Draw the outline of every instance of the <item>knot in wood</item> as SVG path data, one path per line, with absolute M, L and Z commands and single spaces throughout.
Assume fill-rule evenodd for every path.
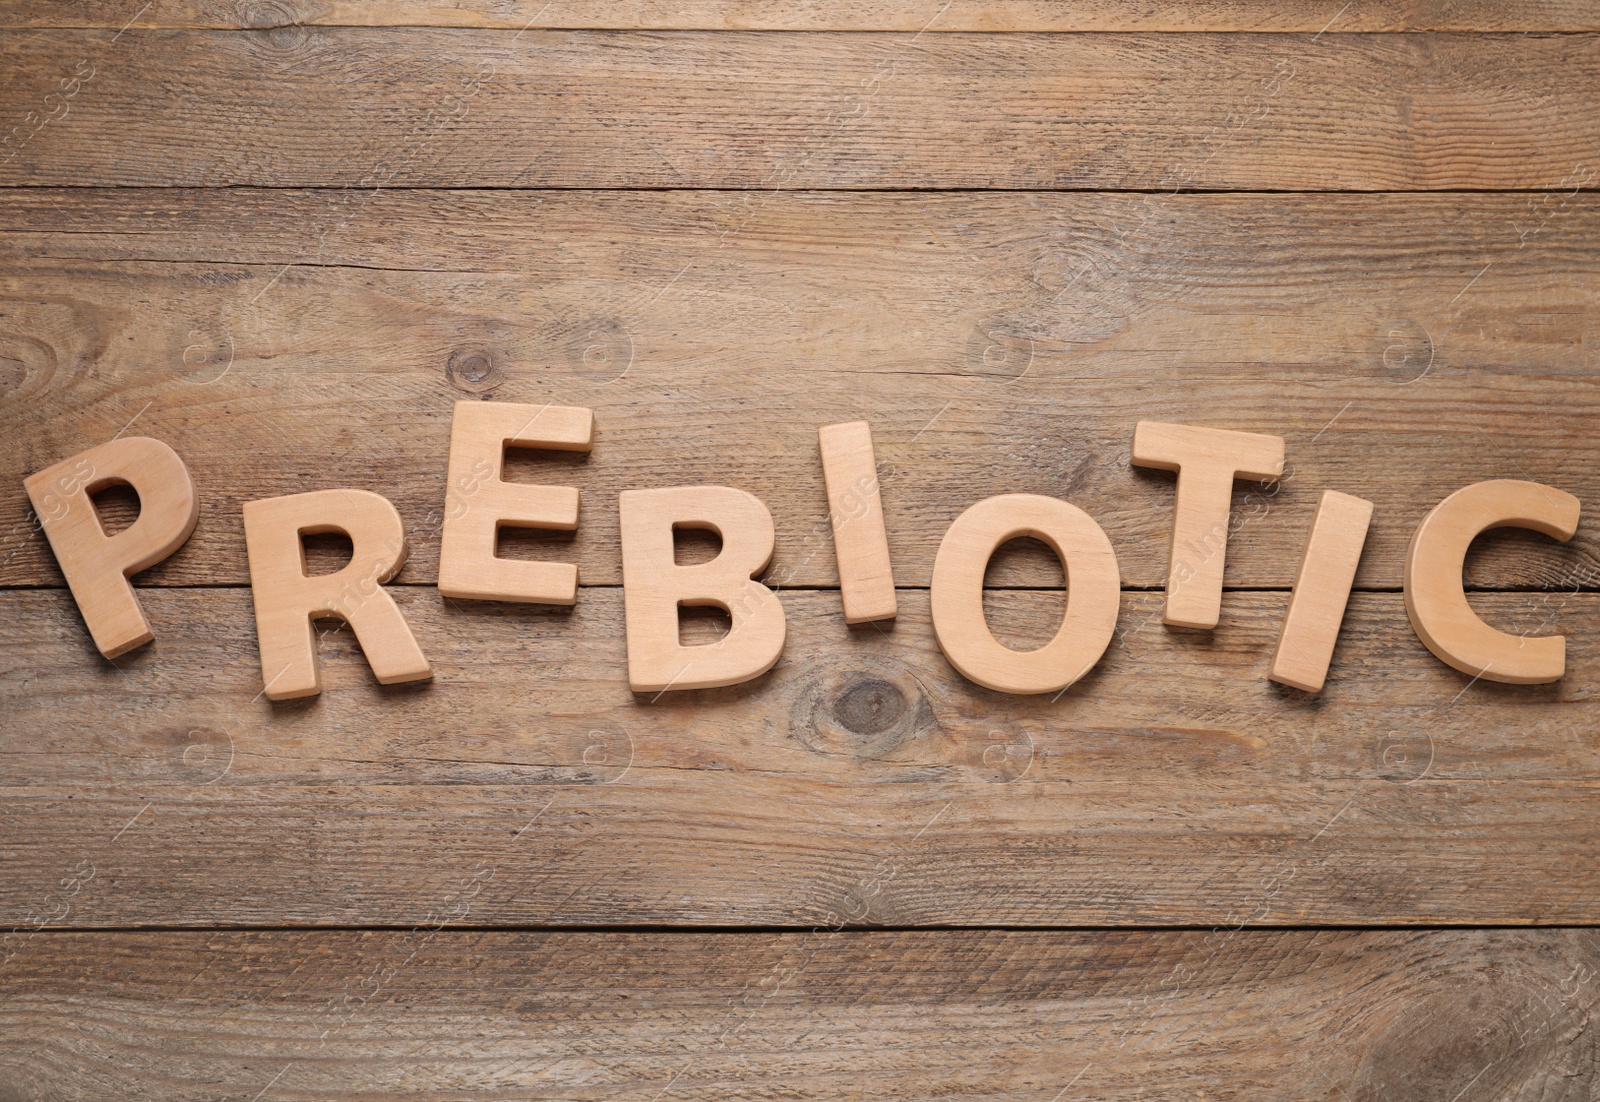
M 280 0 L 252 0 L 239 7 L 239 21 L 242 29 L 260 32 L 256 41 L 275 52 L 288 53 L 299 51 L 307 42 L 309 34 L 301 16 L 297 14 L 291 5 Z
M 846 729 L 864 736 L 876 736 L 894 727 L 904 717 L 908 704 L 905 693 L 896 685 L 889 681 L 874 677 L 866 677 L 848 687 L 834 698 L 831 708 L 834 719 Z
M 446 376 L 450 384 L 457 389 L 470 394 L 486 394 L 504 381 L 504 375 L 493 352 L 481 346 L 464 346 L 452 352 L 447 363 Z
M 799 682 L 792 718 L 792 732 L 803 744 L 819 753 L 865 759 L 883 759 L 895 753 L 902 745 L 939 726 L 916 678 L 896 663 L 885 660 L 869 660 L 852 668 L 817 673 Z

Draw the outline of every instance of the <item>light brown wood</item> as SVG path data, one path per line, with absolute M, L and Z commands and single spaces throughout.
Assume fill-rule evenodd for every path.
M 578 568 L 568 563 L 516 561 L 498 557 L 497 542 L 502 527 L 574 531 L 578 527 L 579 491 L 572 487 L 519 485 L 502 478 L 507 447 L 587 452 L 593 447 L 594 413 L 586 408 L 475 401 L 456 401 L 452 422 L 446 500 L 441 524 L 438 587 L 443 595 L 454 598 L 572 605 L 577 600 Z
M 140 11 L 113 0 L 32 0 L 0 6 L 0 26 L 129 28 L 129 35 L 150 28 L 210 27 L 255 29 L 287 38 L 303 25 L 490 28 L 514 31 L 548 28 L 906 31 L 926 34 L 950 32 L 1218 31 L 1340 33 L 1383 31 L 1600 31 L 1600 18 L 1585 0 L 1474 0 L 1419 4 L 1408 0 L 1360 0 L 1335 6 L 1313 0 L 1251 0 L 1222 4 L 1204 0 L 1178 0 L 1157 5 L 1135 0 L 1077 0 L 1071 4 L 1039 0 L 870 0 L 741 0 L 737 4 L 718 0 L 516 0 L 459 0 L 447 5 L 418 0 L 277 0 L 240 7 L 222 0 L 165 0 Z
M 0 592 L 0 669 L 0 715 L 29 738 L 7 746 L 0 800 L 0 931 L 43 917 L 68 926 L 430 923 L 477 861 L 497 863 L 501 874 L 458 921 L 476 924 L 942 925 L 1592 923 L 1600 920 L 1593 882 L 1600 831 L 1599 748 L 1600 648 L 1576 645 L 1600 613 L 1600 594 L 1560 592 L 1473 595 L 1490 622 L 1573 635 L 1568 677 L 1551 686 L 1467 685 L 1413 636 L 1399 593 L 1354 593 L 1340 642 L 1340 675 L 1315 699 L 1265 680 L 1288 593 L 1233 593 L 1218 629 L 1208 636 L 1162 630 L 1160 592 L 1125 593 L 1117 637 L 1095 669 L 1061 698 L 999 694 L 966 682 L 937 649 L 925 592 L 902 590 L 898 620 L 885 628 L 845 626 L 833 592 L 781 593 L 789 632 L 781 660 L 762 680 L 726 689 L 642 695 L 628 691 L 622 592 L 588 587 L 575 607 L 450 603 L 427 587 L 390 587 L 437 672 L 429 686 L 377 686 L 348 629 L 322 638 L 324 693 L 316 701 L 271 705 L 260 694 L 248 592 L 236 588 L 143 592 L 161 646 L 113 666 L 87 655 L 65 590 Z M 1059 593 L 993 591 L 989 622 L 1001 636 L 1048 639 L 1060 624 Z M 99 871 L 74 897 L 59 887 L 81 860 Z
M 1268 675 L 1273 680 L 1310 693 L 1320 693 L 1325 683 L 1372 516 L 1372 502 L 1328 489 L 1321 496 Z
M 1592 35 L 1435 36 L 1043 35 L 550 31 L 480 34 L 447 29 L 296 28 L 276 33 L 182 30 L 129 31 L 112 48 L 106 31 L 42 30 L 0 39 L 0 116 L 22 128 L 0 163 L 0 185 L 323 186 L 334 225 L 360 218 L 372 191 L 394 187 L 742 188 L 747 218 L 756 220 L 773 190 L 882 188 L 1137 189 L 1155 196 L 1181 189 L 1313 190 L 1556 189 L 1579 166 L 1593 167 L 1600 135 L 1600 42 Z M 70 100 L 49 99 L 82 60 L 94 74 Z M 359 99 L 328 94 L 359 87 Z
M 933 627 L 942 652 L 962 675 L 984 687 L 1012 694 L 1059 693 L 1088 673 L 1100 659 L 1115 633 L 1120 597 L 1116 555 L 1103 530 L 1084 511 L 1062 500 L 1035 495 L 1015 494 L 989 498 L 966 509 L 948 529 L 934 564 L 929 600 Z M 984 616 L 984 577 L 991 558 L 1000 546 L 1018 537 L 1033 537 L 1049 546 L 1061 563 L 1067 582 L 1066 608 L 1057 631 L 1045 646 L 1023 652 L 997 642 Z
M 1140 421 L 1134 430 L 1131 459 L 1132 465 L 1177 472 L 1164 621 L 1168 625 L 1201 629 L 1213 629 L 1219 621 L 1227 544 L 1232 525 L 1231 506 L 1235 479 L 1274 480 L 1283 475 L 1285 444 L 1281 437 L 1194 426 Z
M 786 631 L 785 613 L 774 592 L 753 579 L 770 564 L 775 537 L 771 514 L 757 497 L 725 485 L 625 490 L 619 500 L 629 684 L 633 691 L 657 693 L 728 686 L 751 680 L 772 668 L 782 652 Z M 719 607 L 730 615 L 731 627 L 717 642 L 687 645 L 680 643 L 680 607 Z M 716 533 L 722 542 L 717 556 L 708 562 L 681 565 L 675 561 L 674 530 L 701 529 Z
M 1441 660 L 1472 677 L 1513 684 L 1537 684 L 1559 680 L 1565 671 L 1566 642 L 1564 636 L 1503 632 L 1486 624 L 1467 601 L 1462 580 L 1462 570 L 1471 543 L 1481 532 L 1498 527 L 1525 528 L 1562 541 L 1570 540 L 1577 527 L 1582 506 L 1575 496 L 1556 488 L 1520 480 L 1498 479 L 1461 488 L 1439 503 L 1413 533 L 1406 561 L 1404 590 L 1407 615 L 1420 640 Z
M 382 585 L 397 573 L 408 554 L 403 523 L 391 503 L 380 495 L 361 490 L 322 490 L 244 503 L 243 512 L 264 697 L 275 702 L 320 694 L 322 688 L 315 620 L 333 616 L 346 622 L 354 632 L 378 682 L 385 685 L 430 679 L 433 674 L 403 615 Z M 324 533 L 343 533 L 354 547 L 349 563 L 333 573 L 308 576 L 303 536 Z
M 890 619 L 896 615 L 895 587 L 881 502 L 879 478 L 869 423 L 861 421 L 826 425 L 819 429 L 819 443 L 846 623 L 854 624 Z
M 960 1098 L 973 1100 L 1294 1098 L 1588 1101 L 1600 1086 L 1600 1051 L 1591 1022 L 1600 989 L 1600 939 L 1594 930 L 1280 931 L 797 931 L 773 933 L 450 932 L 428 925 L 383 931 L 38 934 L 0 972 L 0 1071 L 16 1097 L 112 1102 L 304 1099 L 367 1102 L 377 1094 L 425 1099 L 745 1099 L 793 1096 L 830 1100 Z M 436 906 L 469 908 L 511 874 L 501 864 L 492 880 L 469 865 Z
M 109 660 L 151 641 L 154 636 L 128 578 L 167 558 L 188 539 L 197 524 L 199 508 L 195 487 L 180 456 L 164 442 L 146 437 L 126 437 L 94 447 L 28 476 L 23 482 L 35 515 L 99 652 Z M 109 535 L 91 495 L 114 485 L 130 485 L 139 496 L 139 515 L 128 527 Z
M 739 0 L 458 0 L 139 0 L 0 4 L 0 24 L 90 23 L 0 36 L 0 587 L 1 629 L 0 813 L 0 1102 L 39 1098 L 817 1098 L 1594 1100 L 1599 957 L 1591 930 L 1405 932 L 1406 924 L 1595 924 L 1600 836 L 1596 539 L 1500 529 L 1455 566 L 1472 600 L 1483 621 L 1520 637 L 1571 636 L 1571 673 L 1547 685 L 1468 680 L 1415 639 L 1400 595 L 1405 539 L 1449 488 L 1507 477 L 1599 494 L 1593 352 L 1600 300 L 1600 40 L 1588 0 L 1070 0 Z M 965 504 L 1011 493 L 1073 501 L 1105 529 L 1127 575 L 1113 643 L 1069 695 L 1017 696 L 971 684 L 939 653 L 927 591 L 899 591 L 895 621 L 845 625 L 835 568 L 817 429 L 868 419 L 898 582 L 930 585 L 940 538 Z M 1223 490 L 1230 586 L 1287 590 L 1323 491 L 1358 493 L 1381 513 L 1339 643 L 1340 673 L 1317 698 L 1261 678 L 1285 634 L 1287 592 L 1234 592 L 1212 632 L 1161 630 L 1172 479 L 1129 464 L 1135 421 L 1215 424 L 1286 439 L 1298 463 L 1272 485 Z M 686 692 L 629 692 L 618 492 L 663 485 L 736 485 L 760 498 L 787 649 L 751 682 Z M 384 594 L 438 664 L 435 683 L 377 685 L 354 632 L 317 624 L 326 693 L 274 703 L 252 644 L 242 503 L 337 485 L 392 497 L 421 552 Z M 139 579 L 158 645 L 106 662 L 92 654 L 21 488 L 22 475 L 134 428 L 183 452 L 202 498 L 199 535 Z M 588 494 L 582 529 L 559 541 L 485 521 L 468 560 L 445 550 L 453 402 L 592 408 L 606 428 L 592 455 L 494 447 L 498 485 Z M 1050 644 L 1074 595 L 1052 553 L 1028 539 L 1001 549 L 967 592 L 985 636 L 1019 653 Z M 558 597 L 588 586 L 574 605 L 454 600 L 427 583 L 503 557 L 506 574 L 560 572 Z M 97 503 L 112 532 L 138 507 L 115 489 Z M 301 574 L 331 570 L 327 539 L 306 537 Z M 676 937 L 669 926 L 788 929 Z M 677 646 L 704 637 L 705 617 L 685 614 Z M 860 936 L 843 925 L 947 928 Z M 640 930 L 538 935 L 566 924 Z
M 673 483 L 738 485 L 763 498 L 779 530 L 771 578 L 784 586 L 837 585 L 815 434 L 828 423 L 871 418 L 896 583 L 926 587 L 942 533 L 962 505 L 1001 493 L 1028 492 L 1074 500 L 1108 531 L 1129 587 L 1163 584 L 1169 551 L 1170 477 L 1130 468 L 1125 459 L 1136 420 L 1198 421 L 1286 437 L 1293 462 L 1277 493 L 1240 483 L 1226 561 L 1228 586 L 1290 588 L 1320 492 L 1333 487 L 1373 501 L 1378 512 L 1356 587 L 1399 590 L 1409 533 L 1449 489 L 1507 475 L 1564 487 L 1586 501 L 1600 501 L 1600 474 L 1587 435 L 1600 410 L 1585 351 L 1600 320 L 1600 196 L 1568 190 L 1525 196 L 772 194 L 747 222 L 739 195 L 380 191 L 336 234 L 329 192 L 0 191 L 0 288 L 9 320 L 0 335 L 0 430 L 18 446 L 0 450 L 0 585 L 63 585 L 46 542 L 33 533 L 21 478 L 128 423 L 182 452 L 202 497 L 198 536 L 138 580 L 145 585 L 245 584 L 248 577 L 238 512 L 242 502 L 323 484 L 367 488 L 394 500 L 413 536 L 401 583 L 435 582 L 453 402 L 488 388 L 497 401 L 593 407 L 603 428 L 591 458 L 512 452 L 512 478 L 582 487 L 587 507 L 572 541 L 530 552 L 577 563 L 585 585 L 620 583 L 615 495 L 627 488 Z M 1571 588 L 1600 580 L 1600 531 L 1583 525 L 1568 547 L 1513 529 L 1487 534 L 1468 557 L 1468 588 Z M 1060 584 L 1053 562 L 1002 554 L 993 581 L 1006 587 Z

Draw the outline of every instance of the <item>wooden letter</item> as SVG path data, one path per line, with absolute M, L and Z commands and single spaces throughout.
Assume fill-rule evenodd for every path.
M 739 489 L 709 486 L 624 491 L 619 496 L 627 647 L 630 688 L 639 693 L 727 686 L 755 678 L 772 667 L 781 653 L 786 633 L 785 615 L 776 594 L 752 579 L 769 564 L 776 535 L 769 510 L 759 499 Z M 717 643 L 692 646 L 680 644 L 679 606 L 718 606 L 730 614 L 732 629 Z M 676 565 L 673 532 L 676 527 L 707 529 L 720 534 L 723 548 L 715 559 L 702 564 Z
M 1572 538 L 1579 520 L 1580 503 L 1573 495 L 1537 483 L 1515 480 L 1489 480 L 1466 487 L 1445 498 L 1421 523 L 1410 541 L 1404 571 L 1404 601 L 1413 629 L 1428 648 L 1445 663 L 1476 678 L 1515 684 L 1532 684 L 1556 681 L 1565 673 L 1565 641 L 1563 636 L 1515 636 L 1492 629 L 1473 612 L 1465 597 L 1462 574 L 1467 549 L 1476 535 L 1496 527 L 1525 527 L 1562 541 Z
M 933 625 L 940 648 L 957 671 L 980 686 L 1012 694 L 1035 694 L 1060 691 L 1087 673 L 1102 655 L 1114 633 L 1120 599 L 1120 581 L 1114 550 L 1100 526 L 1079 508 L 1053 497 L 1010 493 L 980 501 L 960 515 L 945 534 L 934 563 L 930 597 Z M 989 559 L 997 547 L 1018 536 L 1032 536 L 1048 544 L 1060 558 L 1067 580 L 1068 604 L 1060 627 L 1049 644 L 1030 652 L 1016 652 L 997 642 L 988 628 L 983 611 L 983 579 Z
M 170 556 L 191 534 L 198 519 L 198 496 L 182 459 L 168 445 L 151 438 L 131 437 L 100 445 L 24 478 L 24 484 L 40 522 L 98 650 L 110 659 L 152 640 L 153 634 L 128 578 Z M 90 495 L 117 483 L 131 486 L 139 496 L 140 514 L 130 526 L 115 535 L 107 535 Z
M 894 618 L 898 610 L 883 516 L 872 439 L 867 421 L 827 425 L 818 430 L 846 622 L 854 624 Z
M 459 400 L 454 407 L 445 516 L 442 528 L 438 588 L 445 597 L 574 605 L 578 579 L 576 566 L 565 563 L 518 561 L 496 557 L 496 541 L 499 529 L 506 526 L 574 531 L 578 525 L 579 492 L 576 488 L 517 484 L 502 481 L 504 455 L 507 446 L 588 452 L 593 444 L 593 415 L 590 409 Z
M 321 688 L 314 619 L 335 616 L 350 624 L 379 683 L 387 684 L 429 679 L 433 674 L 396 603 L 380 585 L 400 571 L 408 552 L 402 520 L 387 498 L 363 490 L 326 490 L 248 502 L 242 507 L 265 691 L 269 700 L 284 700 L 319 694 Z M 351 562 L 334 574 L 307 576 L 302 535 L 340 531 L 350 538 L 353 548 Z
M 1373 512 L 1372 502 L 1334 491 L 1324 491 L 1318 507 L 1270 669 L 1269 679 L 1312 693 L 1322 691 Z
M 1265 481 L 1281 477 L 1284 460 L 1284 441 L 1280 437 L 1156 422 L 1137 423 L 1132 450 L 1133 465 L 1179 472 L 1164 619 L 1168 625 L 1206 629 L 1215 628 L 1219 619 L 1232 487 L 1235 477 Z

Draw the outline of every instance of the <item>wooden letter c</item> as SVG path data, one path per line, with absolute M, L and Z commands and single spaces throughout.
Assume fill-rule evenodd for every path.
M 1491 628 L 1472 611 L 1465 597 L 1462 574 L 1467 548 L 1478 534 L 1496 527 L 1525 527 L 1562 541 L 1572 538 L 1579 520 L 1580 502 L 1573 495 L 1537 483 L 1515 480 L 1490 480 L 1459 489 L 1435 507 L 1417 528 L 1409 545 L 1404 571 L 1405 604 L 1413 629 L 1428 648 L 1445 663 L 1476 678 L 1515 684 L 1533 684 L 1557 681 L 1565 671 L 1565 639 L 1561 636 L 1515 636 Z

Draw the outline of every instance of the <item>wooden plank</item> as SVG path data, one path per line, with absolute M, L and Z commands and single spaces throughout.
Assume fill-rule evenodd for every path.
M 1558 185 L 1600 142 L 1600 40 L 1592 36 L 935 35 L 811 33 L 402 30 L 300 27 L 287 32 L 169 31 L 29 31 L 0 40 L 0 67 L 12 75 L 0 96 L 0 116 L 12 121 L 0 184 L 565 187 L 898 188 L 1369 190 L 1548 188 Z
M 1346 4 L 1307 0 L 1183 0 L 1157 5 L 1137 0 L 1091 0 L 1064 4 L 1033 0 L 747 0 L 734 4 L 704 0 L 557 0 L 462 0 L 446 5 L 409 0 L 267 0 L 242 6 L 217 0 L 168 0 L 143 10 L 127 0 L 13 0 L 0 6 L 0 27 L 146 29 L 154 28 L 291 29 L 297 25 L 402 26 L 521 29 L 908 31 L 924 33 L 1019 31 L 1213 31 L 1342 33 L 1360 31 L 1600 31 L 1600 18 L 1585 0 L 1458 0 L 1418 3 L 1413 0 L 1359 0 Z
M 1145 1099 L 1156 1082 L 1165 1097 L 1391 1098 L 1588 1100 L 1597 1086 L 1597 1042 L 1588 1021 L 1599 993 L 1600 941 L 1593 930 L 1504 931 L 828 932 L 761 934 L 453 933 L 423 928 L 385 932 L 38 935 L 0 973 L 0 1066 L 15 1096 L 95 1099 L 408 1098 L 780 1098 Z
M 414 553 L 401 582 L 435 580 L 451 408 L 463 396 L 594 407 L 599 428 L 593 456 L 527 460 L 518 477 L 582 486 L 586 497 L 577 537 L 524 542 L 509 552 L 577 561 L 583 584 L 620 583 L 615 495 L 630 487 L 704 483 L 737 485 L 762 497 L 778 521 L 775 584 L 837 584 L 815 429 L 862 417 L 872 422 L 897 581 L 925 587 L 942 533 L 963 508 L 994 493 L 1035 492 L 1071 499 L 1107 528 L 1128 586 L 1161 586 L 1165 580 L 1174 479 L 1128 465 L 1133 424 L 1142 417 L 1285 435 L 1293 474 L 1274 497 L 1241 484 L 1227 559 L 1228 585 L 1289 588 L 1322 489 L 1358 494 L 1378 507 L 1357 586 L 1398 589 L 1408 536 L 1432 506 L 1458 487 L 1497 476 L 1544 481 L 1600 507 L 1591 347 L 1600 317 L 1600 205 L 1593 195 L 1305 196 L 873 194 L 394 192 L 63 190 L 0 193 L 0 433 L 0 585 L 63 584 L 22 492 L 22 476 L 126 431 L 161 437 L 185 456 L 202 494 L 201 524 L 185 549 L 139 579 L 147 584 L 245 584 L 240 504 L 301 489 L 359 486 L 391 497 L 409 526 Z M 1472 586 L 1593 587 L 1600 565 L 1600 529 L 1584 522 L 1571 546 L 1508 530 L 1482 540 L 1468 572 Z M 1021 554 L 996 562 L 995 585 L 1058 584 L 1054 563 Z
M 891 925 L 1585 923 L 1600 919 L 1593 875 L 1600 848 L 1600 751 L 1592 737 L 1600 694 L 1599 595 L 1486 594 L 1473 599 L 1504 630 L 1568 635 L 1569 674 L 1554 686 L 1475 684 L 1431 657 L 1411 633 L 1398 594 L 1356 594 L 1325 694 L 1314 699 L 1265 680 L 1287 594 L 1230 593 L 1214 639 L 1161 628 L 1159 593 L 1127 594 L 1116 640 L 1097 669 L 1060 699 L 1004 696 L 961 681 L 936 650 L 923 591 L 904 591 L 893 629 L 845 627 L 836 592 L 786 594 L 788 646 L 773 672 L 743 687 L 651 697 L 627 691 L 619 590 L 585 589 L 573 611 L 444 602 L 431 590 L 401 587 L 395 592 L 437 674 L 430 687 L 377 687 L 346 630 L 323 640 L 325 693 L 315 701 L 264 702 L 247 592 L 235 589 L 145 591 L 156 644 L 111 665 L 95 657 L 64 591 L 0 593 L 0 702 L 9 728 L 0 801 L 0 926 L 419 924 L 457 899 L 464 874 L 484 881 L 450 921 L 489 924 Z M 1036 645 L 1055 630 L 1058 596 L 1016 591 L 991 594 L 994 629 L 1017 646 Z

